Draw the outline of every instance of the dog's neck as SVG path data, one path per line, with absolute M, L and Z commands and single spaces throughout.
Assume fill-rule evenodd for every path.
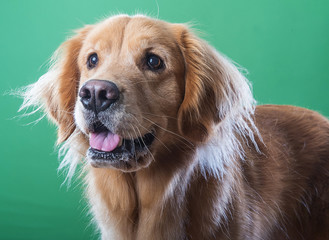
M 172 219 L 180 219 L 184 212 L 182 208 L 184 204 L 189 179 L 195 169 L 195 164 L 186 164 L 186 168 L 178 167 L 177 164 L 184 164 L 184 158 L 188 160 L 194 151 L 182 151 L 183 146 L 175 146 L 171 150 L 171 154 L 163 154 L 160 152 L 154 155 L 155 161 L 148 168 L 142 169 L 134 173 L 125 173 L 118 170 L 110 169 L 103 169 L 89 168 L 87 176 L 89 185 L 88 192 L 92 207 L 103 208 L 101 209 L 93 209 L 97 219 L 113 219 L 114 222 L 106 224 L 102 232 L 112 232 L 121 236 L 125 235 L 128 240 L 128 234 L 133 239 L 140 239 L 135 236 L 143 236 L 154 235 L 155 232 L 163 232 L 156 229 L 161 225 L 161 221 L 167 222 L 172 222 L 175 233 L 171 232 L 167 239 L 172 239 L 174 233 L 178 235 L 185 228 L 182 226 L 175 226 L 176 222 Z M 163 211 L 163 208 L 173 208 L 169 211 Z M 162 212 L 170 213 L 171 215 L 163 215 Z M 141 233 L 140 228 L 144 231 L 150 231 Z M 99 222 L 108 222 L 108 220 Z M 140 227 L 145 225 L 149 227 Z M 115 230 L 112 226 L 116 226 Z M 105 229 L 112 229 L 111 231 Z

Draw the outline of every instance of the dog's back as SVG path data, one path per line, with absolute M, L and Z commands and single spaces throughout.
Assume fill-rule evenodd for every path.
M 246 149 L 248 161 L 243 164 L 243 169 L 245 181 L 245 193 L 249 198 L 250 209 L 246 209 L 249 220 L 245 235 L 250 229 L 250 239 L 313 239 L 329 239 L 329 121 L 318 113 L 306 109 L 289 106 L 264 105 L 256 108 L 255 117 L 255 122 L 259 130 L 264 144 L 259 143 L 261 154 Z

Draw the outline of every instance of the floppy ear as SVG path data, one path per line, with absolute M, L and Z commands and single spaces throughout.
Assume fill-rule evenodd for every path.
M 75 128 L 74 119 L 74 107 L 77 95 L 78 84 L 80 77 L 80 72 L 78 67 L 77 60 L 84 39 L 92 27 L 91 25 L 87 25 L 87 26 L 76 31 L 76 35 L 66 41 L 57 49 L 52 58 L 53 63 L 48 72 L 42 76 L 40 78 L 37 82 L 27 87 L 23 93 L 24 101 L 20 109 L 31 107 L 43 108 L 47 115 L 49 117 L 55 122 L 58 127 L 58 144 L 63 142 L 71 135 Z
M 174 27 L 174 32 L 185 61 L 185 89 L 184 98 L 178 112 L 178 124 L 180 132 L 186 137 L 195 142 L 201 142 L 205 141 L 212 131 L 214 125 L 222 121 L 229 115 L 239 111 L 252 110 L 253 100 L 248 82 L 235 66 L 227 59 L 219 54 L 204 41 L 194 35 L 185 25 L 177 24 Z

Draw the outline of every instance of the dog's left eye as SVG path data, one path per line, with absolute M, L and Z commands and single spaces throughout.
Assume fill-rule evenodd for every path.
M 87 64 L 88 69 L 92 69 L 92 68 L 96 67 L 96 66 L 98 62 L 98 55 L 95 53 L 92 54 L 88 57 Z
M 158 70 L 162 68 L 163 68 L 164 65 L 163 62 L 160 57 L 154 54 L 151 54 L 146 57 L 147 64 L 151 71 L 152 70 Z

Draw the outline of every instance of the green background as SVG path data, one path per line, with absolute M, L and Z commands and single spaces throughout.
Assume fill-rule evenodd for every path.
M 0 120 L 0 239 L 98 239 L 95 228 L 89 224 L 88 210 L 83 194 L 81 181 L 76 177 L 71 187 L 61 186 L 64 180 L 64 173 L 57 173 L 58 159 L 54 144 L 56 137 L 55 128 L 44 119 L 35 126 L 24 126 L 39 116 L 20 119 L 16 118 L 21 99 L 3 93 L 34 82 L 46 71 L 46 64 L 53 51 L 71 34 L 71 30 L 96 21 L 106 16 L 118 13 L 145 13 L 172 22 L 191 22 L 203 32 L 202 37 L 206 39 L 220 51 L 248 70 L 248 78 L 252 81 L 255 96 L 259 104 L 268 103 L 298 105 L 316 110 L 325 115 L 329 116 L 329 0 L 276 0 L 268 1 L 222 0 L 204 1 L 182 0 L 151 0 L 139 1 L 133 0 L 81 1 L 57 0 L 52 1 L 18 0 L 0 0 L 0 71 L 1 75 Z

